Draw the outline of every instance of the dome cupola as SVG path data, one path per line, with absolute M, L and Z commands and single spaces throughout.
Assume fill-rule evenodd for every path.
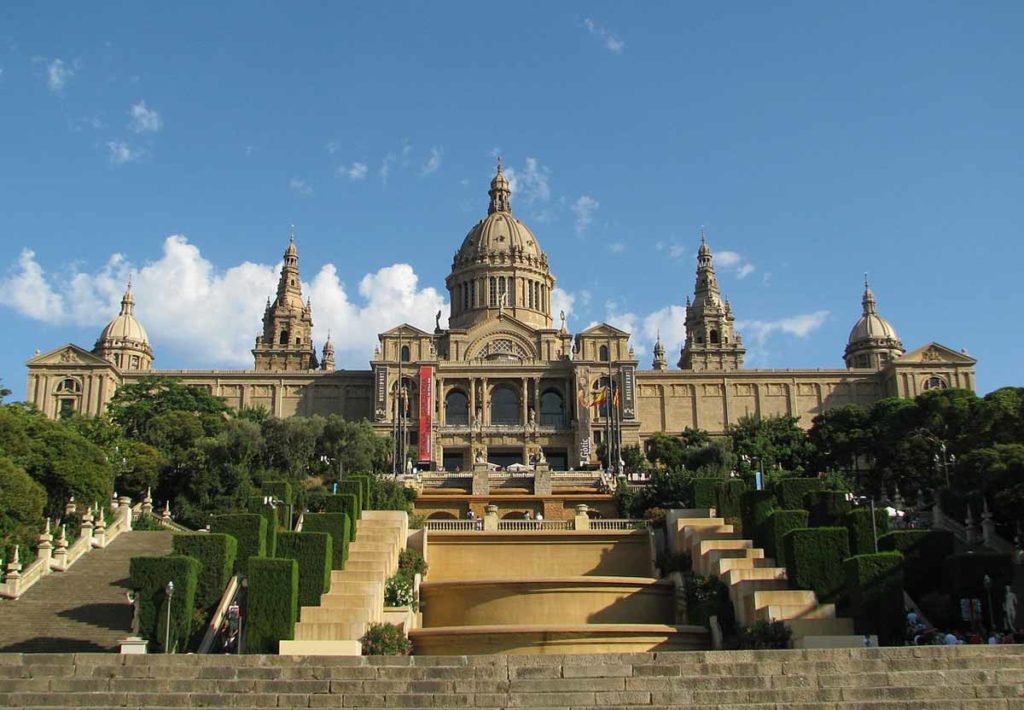
M 93 353 L 111 362 L 119 368 L 127 370 L 149 370 L 154 358 L 146 330 L 134 315 L 135 300 L 130 280 L 121 301 L 120 313 L 105 326 L 96 342 Z
M 878 369 L 885 366 L 889 361 L 902 355 L 905 351 L 893 325 L 878 313 L 875 297 L 865 276 L 864 293 L 862 299 L 862 315 L 851 330 L 844 356 L 847 367 L 854 368 L 871 368 Z

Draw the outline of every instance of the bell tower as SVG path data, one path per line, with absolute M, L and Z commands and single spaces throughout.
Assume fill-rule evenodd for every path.
M 303 302 L 298 262 L 298 256 L 293 226 L 288 246 L 284 254 L 284 260 L 275 300 L 268 300 L 263 319 L 263 334 L 257 337 L 253 352 L 256 371 L 293 371 L 314 370 L 319 367 L 312 339 L 313 324 L 310 301 Z
M 728 301 L 723 301 L 714 268 L 712 254 L 702 230 L 693 303 L 687 298 L 685 322 L 686 337 L 678 364 L 681 369 L 697 371 L 730 371 L 742 368 L 745 352 L 741 337 L 735 333 L 734 323 L 735 319 Z

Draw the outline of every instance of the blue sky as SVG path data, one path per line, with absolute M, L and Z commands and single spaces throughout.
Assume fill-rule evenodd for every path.
M 979 391 L 1017 383 L 1024 350 L 1019 252 L 1024 209 L 1023 3 L 1010 1 L 966 4 L 949 2 L 781 3 L 227 3 L 4 3 L 0 11 L 0 318 L 0 379 L 22 397 L 26 358 L 70 341 L 89 347 L 113 314 L 129 273 L 161 368 L 245 367 L 292 223 L 320 342 L 331 329 L 340 367 L 366 368 L 378 331 L 407 320 L 428 328 L 448 300 L 443 281 L 466 231 L 485 214 L 487 185 L 499 152 L 514 177 L 513 211 L 534 229 L 558 279 L 559 301 L 575 331 L 601 320 L 629 328 L 645 367 L 659 328 L 675 361 L 681 338 L 681 303 L 692 290 L 700 226 L 704 225 L 749 351 L 748 366 L 841 367 L 846 337 L 859 315 L 863 274 L 868 271 L 882 314 L 892 320 L 908 350 L 934 340 L 977 357 Z

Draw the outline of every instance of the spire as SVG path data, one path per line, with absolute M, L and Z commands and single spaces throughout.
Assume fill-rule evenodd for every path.
M 135 301 L 132 288 L 132 281 L 130 276 L 129 278 L 126 289 L 121 301 L 121 315 L 133 315 Z
M 322 362 L 321 366 L 324 371 L 334 371 L 335 367 L 335 353 L 333 344 L 331 338 L 330 331 L 328 331 L 328 335 L 322 350 Z
M 298 254 L 295 239 L 295 225 L 291 225 L 290 228 L 289 243 L 284 254 L 285 262 L 288 263 L 289 259 L 294 259 L 297 265 Z
M 876 314 L 876 301 L 873 293 L 870 288 L 868 280 L 867 273 L 865 273 L 864 288 L 864 292 L 862 300 L 863 312 L 865 316 Z
M 667 369 L 668 364 L 667 362 L 665 348 L 660 338 L 660 328 L 657 332 L 657 337 L 654 349 L 654 356 L 652 364 L 653 369 L 658 370 L 663 370 Z
M 509 180 L 503 175 L 500 155 L 497 159 L 497 169 L 495 177 L 492 179 L 489 192 L 490 200 L 490 204 L 488 210 L 488 214 L 492 214 L 496 212 L 511 212 L 510 203 L 511 192 Z

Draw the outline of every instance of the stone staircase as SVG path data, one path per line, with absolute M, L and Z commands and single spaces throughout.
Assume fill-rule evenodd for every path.
M 314 707 L 396 708 L 400 707 L 553 708 L 680 708 L 703 710 L 1021 710 L 1024 706 L 1024 646 L 976 646 L 716 652 L 666 652 L 600 655 L 563 655 L 382 657 L 184 656 L 122 656 L 110 654 L 0 655 L 0 707 L 170 708 L 185 707 L 305 708 Z
M 101 651 L 116 650 L 119 641 L 130 634 L 131 608 L 126 599 L 130 561 L 132 557 L 149 555 L 160 556 L 170 553 L 172 535 L 168 532 L 131 531 L 122 533 L 106 548 L 93 550 L 79 560 L 65 572 L 54 572 L 42 578 L 18 600 L 0 600 L 0 652 L 39 653 Z
M 405 546 L 408 529 L 408 515 L 398 511 L 364 511 L 356 524 L 356 537 L 349 547 L 349 556 L 345 569 L 331 571 L 331 590 L 322 596 L 319 606 L 301 608 L 294 639 L 280 642 L 281 655 L 361 655 L 360 640 L 369 624 L 383 621 L 384 589 L 386 580 L 397 571 L 399 554 Z
M 774 559 L 765 558 L 763 549 L 754 547 L 753 541 L 745 539 L 721 518 L 713 517 L 711 511 L 705 511 L 706 517 L 685 517 L 677 519 L 675 531 L 677 549 L 690 553 L 695 574 L 717 576 L 728 586 L 738 626 L 748 626 L 758 621 L 784 621 L 791 630 L 794 648 L 835 647 L 859 647 L 864 645 L 863 636 L 855 635 L 853 619 L 837 617 L 834 604 L 820 604 L 812 591 L 790 589 L 785 568 L 776 566 Z

